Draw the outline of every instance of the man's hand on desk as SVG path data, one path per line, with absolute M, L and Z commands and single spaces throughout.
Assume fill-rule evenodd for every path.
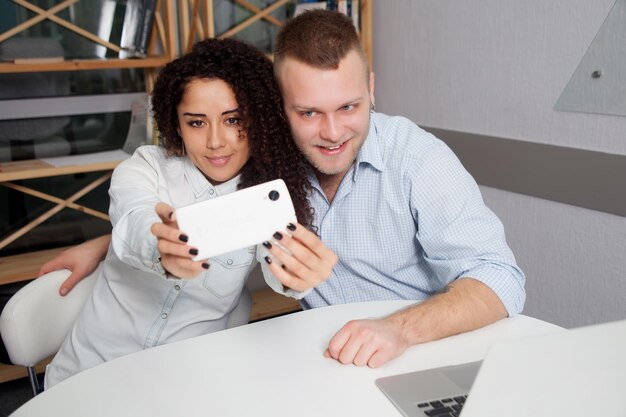
M 42 265 L 39 271 L 38 276 L 60 269 L 67 269 L 71 271 L 71 275 L 62 283 L 58 293 L 62 296 L 65 296 L 84 278 L 93 272 L 97 267 L 106 254 L 111 238 L 110 234 L 88 241 L 64 251 L 51 260 Z
M 435 340 L 480 328 L 506 317 L 507 311 L 500 299 L 486 284 L 471 278 L 463 277 L 454 281 L 437 294 L 422 302 L 399 311 L 385 318 L 377 320 L 357 320 L 348 322 L 330 341 L 325 356 L 333 358 L 344 364 L 352 363 L 358 366 L 378 367 L 402 354 L 410 346 Z
M 384 319 L 376 320 L 356 320 L 348 322 L 331 340 L 325 353 L 326 357 L 333 358 L 344 364 L 352 363 L 357 366 L 368 366 L 374 369 L 401 355 L 409 345 L 401 327 L 392 320 Z

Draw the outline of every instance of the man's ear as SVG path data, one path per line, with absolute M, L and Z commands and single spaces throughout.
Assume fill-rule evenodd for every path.
M 372 106 L 375 106 L 375 102 L 374 89 L 375 79 L 374 72 L 370 72 L 369 79 L 369 91 L 370 99 Z

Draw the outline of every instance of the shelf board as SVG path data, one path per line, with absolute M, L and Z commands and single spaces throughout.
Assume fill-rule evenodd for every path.
M 0 364 L 0 383 L 6 382 L 18 379 L 28 377 L 27 368 L 19 366 L 11 365 Z M 53 357 L 50 357 L 35 366 L 35 369 L 38 374 L 45 372 L 46 365 L 50 363 Z M 29 388 L 30 386 L 29 382 L 28 384 Z
M 47 177 L 80 173 L 113 170 L 121 161 L 113 161 L 82 164 L 71 165 L 56 167 L 40 160 L 25 160 L 23 161 L 0 163 L 0 183 L 10 181 Z
M 44 263 L 53 258 L 59 253 L 68 247 L 57 248 L 9 256 L 0 257 L 0 285 L 23 281 L 37 278 L 39 269 Z
M 252 291 L 252 307 L 250 317 L 250 322 L 258 321 L 259 320 L 278 316 L 299 311 L 302 309 L 298 300 L 279 294 L 270 289 L 260 290 Z
M 69 71 L 93 70 L 106 69 L 135 68 L 157 68 L 163 66 L 171 60 L 167 57 L 152 57 L 136 59 L 76 59 L 47 63 L 7 63 L 9 62 L 0 63 L 0 73 L 20 73 L 36 72 Z

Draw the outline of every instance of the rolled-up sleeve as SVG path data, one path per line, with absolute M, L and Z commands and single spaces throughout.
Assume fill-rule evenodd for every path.
M 159 200 L 158 193 L 158 174 L 146 158 L 140 154 L 136 153 L 132 158 L 124 161 L 115 169 L 111 180 L 109 213 L 113 227 L 112 236 L 112 247 L 119 259 L 131 266 L 146 271 L 152 272 L 165 277 L 165 272 L 160 264 L 159 253 L 157 249 L 157 240 L 150 230 L 152 224 L 160 221 L 155 211 L 155 207 Z
M 525 277 L 506 241 L 503 225 L 497 217 L 484 203 L 478 187 L 476 183 L 449 148 L 441 143 L 436 143 L 431 149 L 432 156 L 423 159 L 423 163 L 411 172 L 411 208 L 417 224 L 417 237 L 423 249 L 422 255 L 442 287 L 461 277 L 473 278 L 486 284 L 501 300 L 510 316 L 522 312 L 525 300 Z

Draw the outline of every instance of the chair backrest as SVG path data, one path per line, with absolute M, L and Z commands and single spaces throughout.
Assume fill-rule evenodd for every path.
M 99 272 L 100 266 L 92 274 L 84 279 L 65 297 L 61 297 L 58 293 L 60 285 L 71 273 L 67 270 L 59 270 L 44 275 L 28 284 L 17 292 L 9 301 L 0 315 L 0 332 L 10 358 L 13 364 L 30 367 L 58 351 L 92 290 Z

